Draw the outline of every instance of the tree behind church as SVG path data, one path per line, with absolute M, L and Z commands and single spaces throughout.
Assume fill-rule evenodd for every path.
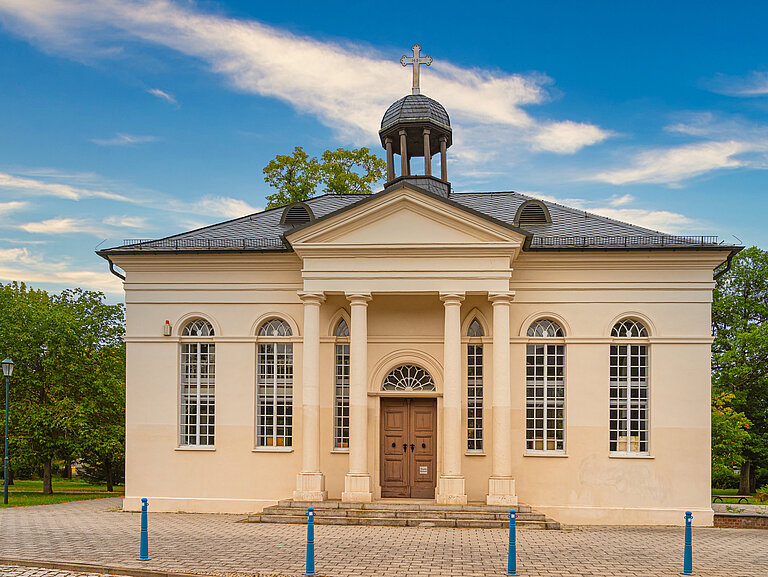
M 323 184 L 323 193 L 338 194 L 370 194 L 372 185 L 383 179 L 386 171 L 386 162 L 364 147 L 350 150 L 340 148 L 334 151 L 326 150 L 320 158 L 311 157 L 300 147 L 296 147 L 292 155 L 277 155 L 263 170 L 265 182 L 278 191 L 266 197 L 268 203 L 267 208 L 273 208 L 299 201 L 307 200 L 316 194 L 318 185 Z
M 753 246 L 741 252 L 733 260 L 731 270 L 718 280 L 715 288 L 712 314 L 714 339 L 713 348 L 713 387 L 715 393 L 727 393 L 732 396 L 728 403 L 733 410 L 743 414 L 751 423 L 741 456 L 740 493 L 745 494 L 754 492 L 758 470 L 768 468 L 768 252 Z
M 52 494 L 52 466 L 55 459 L 86 458 L 93 453 L 94 437 L 102 434 L 103 423 L 94 418 L 94 403 L 101 403 L 105 388 L 123 387 L 124 346 L 122 342 L 124 318 L 122 305 L 105 305 L 102 294 L 79 289 L 67 290 L 57 295 L 29 288 L 20 282 L 0 286 L 0 354 L 11 357 L 15 363 L 10 395 L 11 425 L 10 441 L 14 449 L 10 462 L 31 463 L 43 470 L 43 493 Z

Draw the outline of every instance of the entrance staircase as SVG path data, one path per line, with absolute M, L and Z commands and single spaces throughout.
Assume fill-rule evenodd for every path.
M 509 507 L 491 506 L 479 503 L 463 505 L 441 505 L 429 500 L 399 500 L 389 499 L 370 503 L 349 503 L 333 500 L 318 502 L 304 502 L 289 500 L 279 501 L 278 505 L 267 507 L 259 514 L 250 515 L 244 522 L 262 523 L 307 524 L 307 507 L 315 507 L 315 525 L 368 525 L 410 527 L 498 528 L 509 528 Z M 560 523 L 534 511 L 527 504 L 514 507 L 518 515 L 516 522 L 517 527 L 528 529 L 560 529 Z

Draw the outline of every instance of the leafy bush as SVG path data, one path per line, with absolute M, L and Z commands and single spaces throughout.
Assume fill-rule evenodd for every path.
M 768 501 L 768 484 L 760 487 L 756 492 L 756 497 L 760 502 L 764 502 Z
M 733 473 L 732 470 L 721 468 L 712 471 L 712 487 L 718 489 L 739 489 L 739 476 Z

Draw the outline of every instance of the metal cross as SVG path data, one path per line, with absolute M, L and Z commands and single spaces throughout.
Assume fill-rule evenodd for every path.
M 402 66 L 413 65 L 413 81 L 412 94 L 416 95 L 420 94 L 419 80 L 420 72 L 420 64 L 431 65 L 432 61 L 432 57 L 430 55 L 420 56 L 421 46 L 416 43 L 412 48 L 413 53 L 413 57 L 403 56 L 400 61 Z

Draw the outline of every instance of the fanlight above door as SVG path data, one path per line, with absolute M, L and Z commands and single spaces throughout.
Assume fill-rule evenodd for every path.
M 398 391 L 402 392 L 417 391 L 435 391 L 436 389 L 434 382 L 430 374 L 422 368 L 415 365 L 405 364 L 394 369 L 387 375 L 382 384 L 382 390 L 387 391 Z

